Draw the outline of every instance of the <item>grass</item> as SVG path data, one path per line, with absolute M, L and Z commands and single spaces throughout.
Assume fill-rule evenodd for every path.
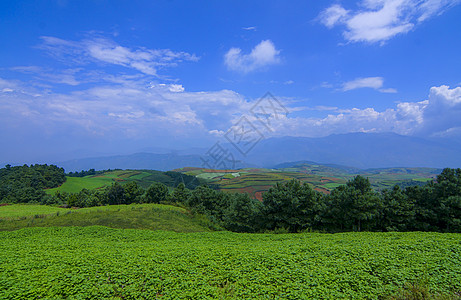
M 210 227 L 213 227 L 206 217 L 199 215 L 192 215 L 185 209 L 168 205 L 154 204 L 134 204 L 130 205 L 119 205 L 96 207 L 77 209 L 63 209 L 46 206 L 34 205 L 35 206 L 24 205 L 16 206 L 15 213 L 9 213 L 4 215 L 15 216 L 6 218 L 2 213 L 2 209 L 9 206 L 0 207 L 0 230 L 17 230 L 22 228 L 31 227 L 72 226 L 90 226 L 97 225 L 118 228 L 161 230 L 166 230 L 178 232 L 188 232 L 211 231 Z
M 427 273 L 427 283 L 424 288 L 434 295 L 460 291 L 461 277 L 461 234 L 416 233 L 353 233 L 331 234 L 308 233 L 300 234 L 241 234 L 226 232 L 179 233 L 160 231 L 117 229 L 94 226 L 93 227 L 29 228 L 11 232 L 0 232 L 0 299 L 7 299 L 246 299 L 377 299 L 383 296 L 399 294 L 402 289 L 422 275 Z M 428 299 L 424 298 L 401 298 L 394 299 Z
M 41 205 L 19 204 L 14 204 L 12 205 L 0 206 L 0 220 L 13 220 L 25 217 L 28 217 L 38 215 L 48 215 L 70 211 L 67 209 L 50 206 Z
M 111 185 L 114 181 L 112 175 L 110 176 L 112 177 L 106 176 L 101 177 L 97 176 L 75 177 L 68 177 L 65 183 L 60 186 L 56 188 L 51 189 L 47 189 L 46 192 L 53 195 L 56 191 L 74 193 L 80 192 L 83 188 L 90 189 L 95 189 L 100 188 Z

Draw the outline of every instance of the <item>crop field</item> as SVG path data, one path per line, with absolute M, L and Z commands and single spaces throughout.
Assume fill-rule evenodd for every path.
M 380 296 L 394 294 L 406 284 L 424 278 L 433 293 L 461 291 L 461 234 L 409 233 L 279 234 L 241 234 L 225 232 L 180 233 L 160 231 L 117 229 L 94 226 L 90 227 L 69 227 L 29 228 L 8 232 L 0 232 L 0 299 L 38 298 L 57 299 L 101 299 L 105 298 L 138 299 L 242 299 L 246 298 L 269 299 L 376 299 Z
M 262 200 L 262 194 L 275 184 L 295 179 L 309 183 L 314 189 L 323 193 L 329 193 L 333 189 L 344 184 L 358 174 L 369 179 L 374 189 L 379 190 L 390 188 L 396 184 L 403 183 L 410 185 L 416 185 L 425 183 L 435 178 L 436 175 L 440 173 L 440 170 L 429 168 L 392 168 L 363 170 L 351 168 L 302 163 L 298 165 L 285 168 L 275 169 L 254 169 L 228 170 L 215 170 L 195 168 L 184 168 L 177 171 L 203 179 L 205 179 L 215 184 L 222 190 L 228 192 L 233 192 L 248 193 L 251 197 Z
M 42 205 L 9 205 L 0 207 L 0 231 L 11 230 L 17 230 L 22 228 L 31 227 L 70 226 L 88 226 L 99 225 L 114 228 L 151 229 L 152 230 L 169 230 L 179 232 L 189 232 L 210 231 L 210 227 L 213 227 L 205 216 L 199 215 L 190 215 L 186 209 L 169 205 L 155 204 L 132 204 L 130 205 L 119 205 L 103 206 L 75 209 L 67 209 Z
M 262 200 L 262 194 L 275 184 L 288 181 L 294 178 L 310 184 L 315 190 L 327 193 L 333 188 L 346 183 L 345 179 L 303 173 L 292 171 L 283 171 L 268 169 L 253 169 L 231 170 L 214 170 L 202 169 L 201 172 L 195 168 L 194 170 L 186 172 L 186 174 L 193 175 L 199 178 L 206 179 L 213 183 L 218 185 L 219 189 L 226 192 L 234 192 L 247 193 L 252 197 Z

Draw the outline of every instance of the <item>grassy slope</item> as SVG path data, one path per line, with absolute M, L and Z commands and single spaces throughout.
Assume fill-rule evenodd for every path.
M 139 230 L 120 230 L 101 227 L 76 227 L 54 228 L 29 228 L 12 232 L 0 232 L 0 298 L 74 298 L 97 299 L 117 298 L 130 299 L 179 299 L 227 298 L 238 299 L 377 299 L 379 295 L 386 295 L 394 293 L 407 282 L 426 276 L 433 293 L 460 289 L 461 275 L 461 234 L 411 233 L 288 234 L 284 235 L 254 234 L 240 234 L 225 232 L 201 233 L 181 233 Z
M 18 219 L 22 217 L 28 217 L 36 215 L 48 215 L 55 214 L 59 212 L 63 213 L 69 210 L 57 207 L 41 205 L 27 205 L 15 204 L 13 205 L 0 206 L 0 220 L 4 220 L 6 219 L 11 220 Z
M 169 230 L 179 232 L 187 232 L 210 231 L 209 226 L 209 221 L 203 216 L 198 215 L 192 216 L 185 209 L 168 205 L 152 204 L 138 204 L 136 205 L 122 205 L 97 207 L 78 209 L 62 209 L 53 207 L 34 205 L 12 205 L 14 213 L 4 211 L 2 210 L 11 206 L 0 207 L 0 230 L 16 230 L 21 228 L 30 227 L 71 226 L 87 226 L 98 225 L 116 228 L 148 229 L 155 230 Z M 10 219 L 13 215 L 15 220 Z

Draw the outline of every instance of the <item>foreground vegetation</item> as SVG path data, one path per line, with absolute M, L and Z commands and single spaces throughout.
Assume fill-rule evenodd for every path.
M 95 207 L 76 209 L 67 209 L 42 205 L 16 205 L 0 206 L 0 231 L 7 230 L 15 230 L 28 227 L 74 226 L 91 226 L 96 225 L 105 226 L 113 228 L 136 229 L 165 230 L 180 232 L 193 232 L 210 231 L 218 228 L 203 215 L 189 213 L 186 209 L 168 205 L 150 204 L 115 205 L 111 206 Z
M 31 298 L 48 298 L 57 299 L 72 298 L 99 299 L 112 297 L 125 299 L 226 298 L 238 299 L 249 298 L 318 299 L 376 299 L 380 296 L 397 294 L 407 283 L 413 283 L 418 278 L 426 278 L 428 287 L 432 294 L 455 293 L 460 291 L 461 273 L 461 234 L 408 233 L 280 234 L 240 234 L 225 232 L 201 233 L 179 233 L 158 231 L 110 229 L 105 227 L 53 227 L 49 228 L 31 228 L 8 232 L 0 232 L 0 299 Z

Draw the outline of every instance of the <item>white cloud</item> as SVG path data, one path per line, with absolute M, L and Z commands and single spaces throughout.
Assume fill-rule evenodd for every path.
M 174 66 L 183 61 L 197 61 L 199 58 L 195 55 L 184 52 L 175 52 L 169 49 L 149 49 L 142 47 L 130 48 L 119 45 L 113 41 L 106 38 L 93 37 L 79 41 L 70 41 L 48 36 L 42 36 L 42 43 L 37 47 L 43 49 L 56 58 L 68 63 L 81 64 L 85 64 L 91 61 L 96 62 L 123 66 L 129 68 L 134 69 L 144 74 L 156 76 L 158 67 Z
M 116 143 L 122 147 L 128 146 L 135 140 L 145 145 L 171 141 L 206 143 L 214 141 L 225 132 L 244 114 L 253 120 L 248 112 L 255 102 L 247 101 L 242 95 L 230 90 L 194 92 L 186 92 L 181 85 L 163 84 L 147 84 L 136 77 L 113 78 L 113 83 L 66 93 L 55 93 L 42 89 L 34 88 L 25 83 L 8 81 L 0 79 L 0 89 L 14 89 L 14 93 L 8 92 L 0 94 L 0 139 L 22 136 L 21 141 L 61 141 L 65 137 L 78 148 L 81 143 L 95 140 L 104 145 Z M 276 135 L 305 136 L 318 137 L 336 133 L 363 132 L 393 132 L 406 135 L 431 136 L 461 136 L 461 87 L 453 88 L 446 86 L 432 87 L 427 100 L 416 102 L 403 102 L 382 111 L 371 107 L 362 109 L 354 108 L 341 109 L 325 105 L 308 108 L 299 106 L 291 99 L 278 98 L 289 111 L 297 114 L 278 115 L 278 120 L 272 121 L 273 133 L 264 130 L 265 137 Z M 21 144 L 22 148 L 33 145 Z
M 415 26 L 433 16 L 442 14 L 446 10 L 460 3 L 460 0 L 362 0 L 359 4 L 359 8 L 354 11 L 347 10 L 339 4 L 335 4 L 327 8 L 319 14 L 319 19 L 326 27 L 331 28 L 337 25 L 342 25 L 346 27 L 343 33 L 344 38 L 351 42 L 384 42 L 397 35 L 406 33 L 413 29 Z
M 451 89 L 447 86 L 431 87 L 428 99 L 418 102 L 402 102 L 393 108 L 389 108 L 383 111 L 377 111 L 373 108 L 359 109 L 355 108 L 342 110 L 336 109 L 323 118 L 306 118 L 300 117 L 292 118 L 288 117 L 278 123 L 275 131 L 277 135 L 318 136 L 323 136 L 335 133 L 362 132 L 394 132 L 399 134 L 432 137 L 440 136 L 461 138 L 461 98 L 461 86 Z
M 183 86 L 179 84 L 171 84 L 169 87 L 169 91 L 174 92 L 183 92 L 185 90 Z
M 383 85 L 384 81 L 382 77 L 367 77 L 365 78 L 357 78 L 351 81 L 345 82 L 343 85 L 343 91 L 348 91 L 361 88 L 365 88 L 380 89 Z
M 257 70 L 271 65 L 278 64 L 280 61 L 280 50 L 277 50 L 271 40 L 264 40 L 252 49 L 251 53 L 247 54 L 242 54 L 242 50 L 239 48 L 232 48 L 225 54 L 224 61 L 226 66 L 231 70 L 237 71 L 245 73 Z
M 422 121 L 421 126 L 418 131 L 419 134 L 436 136 L 441 135 L 445 136 L 452 135 L 459 132 L 457 128 L 461 127 L 461 87 L 458 87 L 451 89 L 447 86 L 443 85 L 438 87 L 431 87 L 428 99 L 421 117 L 423 121 Z
M 251 27 L 245 27 L 241 28 L 244 30 L 251 31 L 255 31 L 258 29 L 254 26 L 249 26 Z
M 378 90 L 381 92 L 384 93 L 397 93 L 397 90 L 394 88 L 383 88 Z
M 135 78 L 131 80 L 124 78 L 120 83 L 95 87 L 64 94 L 48 92 L 45 97 L 33 97 L 30 92 L 26 91 L 27 84 L 17 85 L 18 89 L 15 95 L 0 92 L 0 128 L 9 128 L 13 131 L 23 127 L 25 131 L 35 132 L 39 136 L 47 132 L 50 136 L 70 135 L 77 134 L 109 140 L 125 140 L 129 138 L 133 138 L 147 141 L 150 138 L 154 140 L 160 136 L 168 135 L 170 139 L 210 137 L 209 131 L 216 130 L 226 130 L 235 116 L 249 109 L 249 103 L 240 95 L 234 92 L 226 90 L 211 92 L 185 92 L 183 86 L 178 84 L 152 84 L 148 86 L 142 82 L 138 82 Z M 0 87 L 4 84 L 10 85 L 10 82 L 0 79 Z M 69 132 L 62 132 L 66 128 Z
M 329 28 L 331 28 L 338 23 L 343 21 L 348 14 L 348 11 L 341 6 L 337 4 L 335 4 L 326 9 L 322 12 L 320 16 L 320 20 L 323 24 Z
M 397 90 L 393 88 L 383 88 L 384 83 L 384 79 L 381 77 L 367 77 L 363 78 L 357 78 L 353 80 L 343 83 L 342 88 L 343 91 L 348 91 L 356 89 L 365 88 L 371 88 L 383 93 L 397 93 Z

